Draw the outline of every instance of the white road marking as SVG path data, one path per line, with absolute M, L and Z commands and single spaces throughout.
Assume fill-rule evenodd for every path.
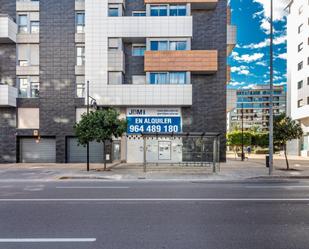
M 80 242 L 78 243 L 85 242 L 95 242 L 96 240 L 96 238 L 2 238 L 4 239 L 0 239 L 0 243 L 47 243 L 54 242 L 52 243 L 58 242 L 62 243 L 73 242 Z
M 31 199 L 0 199 L 0 202 L 182 202 L 180 201 L 187 202 L 212 202 L 216 201 L 221 202 L 233 202 L 242 201 L 246 202 L 255 201 L 278 202 L 285 201 L 294 202 L 305 201 L 309 201 L 309 198 L 67 198 L 69 199 L 63 198 L 45 198 L 39 199 L 35 198 Z
M 130 187 L 124 186 L 58 186 L 55 188 L 60 189 L 127 189 Z
M 296 185 L 294 186 L 290 185 L 292 186 L 287 185 L 283 186 L 285 185 L 277 186 L 261 186 L 258 185 L 254 186 L 245 186 L 245 188 L 249 188 L 260 189 L 258 188 L 265 189 L 278 189 L 276 188 L 280 189 L 281 188 L 286 189 L 301 188 L 309 188 L 309 185 Z

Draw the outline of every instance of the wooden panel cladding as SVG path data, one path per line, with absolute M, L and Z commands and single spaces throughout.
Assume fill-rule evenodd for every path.
M 205 72 L 212 73 L 218 71 L 218 54 L 217 50 L 186 50 L 182 51 L 145 51 L 145 71 L 182 71 L 201 72 Z
M 213 9 L 217 6 L 218 0 L 144 0 L 145 4 L 182 4 L 191 3 L 191 8 L 194 9 Z
M 227 8 L 227 23 L 228 25 L 231 24 L 231 9 L 229 5 Z

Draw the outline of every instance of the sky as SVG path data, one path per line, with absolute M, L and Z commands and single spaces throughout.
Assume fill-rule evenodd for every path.
M 255 85 L 269 84 L 269 37 L 270 27 L 269 23 L 270 9 L 270 0 L 229 0 L 232 13 L 232 24 L 237 26 L 237 44 L 227 62 L 231 67 L 231 81 L 228 87 L 236 89 L 241 88 L 250 88 Z M 274 0 L 274 85 L 286 85 L 286 11 L 284 10 L 289 0 Z

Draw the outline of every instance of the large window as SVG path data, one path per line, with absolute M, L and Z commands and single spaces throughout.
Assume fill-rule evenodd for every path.
M 39 81 L 38 77 L 22 77 L 18 79 L 18 97 L 21 98 L 35 98 L 39 97 Z
M 186 16 L 186 5 L 170 5 L 170 10 L 169 8 L 170 12 L 170 16 Z
M 82 98 L 85 97 L 85 77 L 83 76 L 76 76 L 76 95 L 78 98 Z
M 18 18 L 18 29 L 19 33 L 27 33 L 28 31 L 28 19 L 27 15 L 19 15 Z
M 151 41 L 150 44 L 150 50 L 155 51 L 173 50 L 185 50 L 187 49 L 187 45 L 186 41 Z
M 151 5 L 150 10 L 150 15 L 153 16 L 167 16 L 168 14 L 168 5 Z
M 76 15 L 76 32 L 79 33 L 84 33 L 85 23 L 85 13 L 83 12 L 77 12 Z
M 108 16 L 111 17 L 116 17 L 120 16 L 119 9 L 117 5 L 109 5 L 108 10 Z
M 150 73 L 150 84 L 186 84 L 186 72 L 153 72 L 155 73 Z
M 31 33 L 35 34 L 38 33 L 39 33 L 39 29 L 40 25 L 39 26 L 40 22 L 38 21 L 31 21 L 30 24 L 30 29 Z
M 187 16 L 186 5 L 151 5 L 150 8 L 150 15 L 153 16 Z
M 85 63 L 85 47 L 81 46 L 77 46 L 76 49 L 76 65 L 79 66 L 83 66 Z
M 303 86 L 303 81 L 299 81 L 298 84 L 298 89 L 301 89 Z
M 146 46 L 144 45 L 133 45 L 132 48 L 132 55 L 135 56 L 144 56 L 145 50 L 146 50 Z

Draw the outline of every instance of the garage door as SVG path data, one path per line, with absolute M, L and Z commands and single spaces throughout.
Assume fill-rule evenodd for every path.
M 21 138 L 20 141 L 20 161 L 26 163 L 52 163 L 56 162 L 56 144 L 55 139 L 47 138 L 41 138 L 39 143 L 36 142 L 36 139 L 32 138 Z
M 78 143 L 76 138 L 68 138 L 67 141 L 67 159 L 68 163 L 85 163 L 87 159 L 86 160 L 86 156 L 87 150 L 86 152 L 86 147 L 81 146 L 78 146 Z M 103 152 L 104 150 L 103 143 L 91 142 L 89 148 L 90 162 L 93 163 L 103 163 L 104 154 Z

